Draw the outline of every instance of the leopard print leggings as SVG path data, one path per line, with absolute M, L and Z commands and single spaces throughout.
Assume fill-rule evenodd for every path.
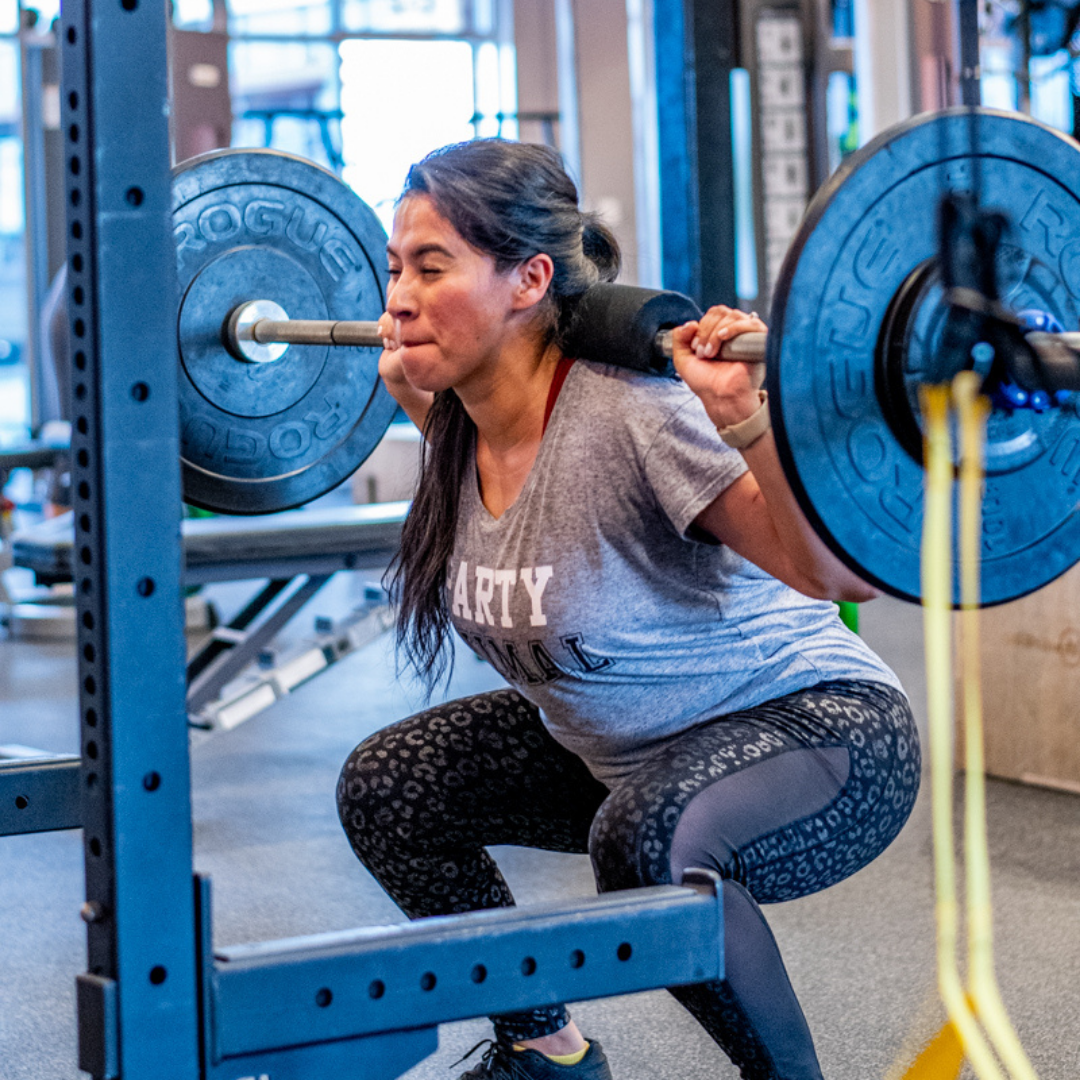
M 511 844 L 590 854 L 598 887 L 605 891 L 676 882 L 688 865 L 713 869 L 724 879 L 725 980 L 672 990 L 740 1069 L 743 1080 L 822 1080 L 810 1033 L 759 905 L 801 897 L 836 883 L 872 861 L 896 837 L 914 805 L 920 778 L 920 746 L 910 708 L 902 693 L 871 683 L 828 683 L 719 718 L 664 742 L 640 768 L 610 791 L 546 732 L 536 708 L 513 690 L 499 690 L 433 707 L 374 734 L 351 753 L 341 772 L 337 793 L 340 817 L 355 853 L 410 919 L 514 904 L 509 888 L 485 846 Z M 553 1033 L 569 1020 L 564 1006 L 494 1017 L 498 1038 L 519 1041 Z

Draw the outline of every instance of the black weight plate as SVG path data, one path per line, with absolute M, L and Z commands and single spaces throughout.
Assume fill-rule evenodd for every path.
M 178 319 L 183 490 L 186 502 L 229 515 L 268 513 L 304 504 L 340 484 L 364 461 L 384 434 L 397 407 L 377 375 L 378 350 L 364 348 L 291 345 L 280 360 L 259 365 L 236 359 L 223 345 L 223 322 L 237 305 L 254 299 L 274 300 L 293 318 L 376 320 L 385 308 L 385 233 L 372 211 L 331 173 L 305 160 L 277 151 L 218 151 L 180 164 L 174 172 L 172 201 L 180 296 Z
M 1050 312 L 1068 329 L 1077 329 L 1080 300 L 1080 153 L 1072 140 L 1019 114 L 959 109 L 911 120 L 883 134 L 845 162 L 814 198 L 781 270 L 774 297 L 768 343 L 767 381 L 778 449 L 798 500 L 821 537 L 858 574 L 891 594 L 914 601 L 920 594 L 923 469 L 911 447 L 902 445 L 874 364 L 882 326 L 894 297 L 937 253 L 936 209 L 945 190 L 976 190 L 983 206 L 1004 210 L 1012 224 L 1000 257 L 1003 301 L 1012 309 L 1035 308 Z M 982 603 L 993 605 L 1031 592 L 1067 570 L 1080 555 L 1080 517 L 1075 513 L 1080 482 L 1080 423 L 1074 401 L 1042 413 L 995 411 L 988 424 L 987 476 L 982 537 Z M 934 282 L 926 278 L 915 292 L 905 370 L 892 404 L 910 390 L 940 327 Z

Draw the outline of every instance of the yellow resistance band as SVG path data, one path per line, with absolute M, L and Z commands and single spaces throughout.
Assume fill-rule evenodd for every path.
M 961 588 L 963 631 L 963 670 L 967 771 L 965 820 L 970 988 L 974 1012 L 963 989 L 957 953 L 959 919 L 956 867 L 952 825 L 953 757 L 951 634 L 952 580 L 952 458 L 949 429 L 949 388 L 923 387 L 921 395 L 925 427 L 926 495 L 922 567 L 930 735 L 939 992 L 964 1052 L 980 1080 L 1006 1080 L 989 1044 L 993 1043 L 1014 1080 L 1037 1080 L 1003 1008 L 993 975 L 989 864 L 986 834 L 977 630 L 974 625 L 979 599 L 978 569 L 983 435 L 988 406 L 977 397 L 977 376 L 963 372 L 953 387 L 961 430 Z
M 994 973 L 990 871 L 986 818 L 985 777 L 978 614 L 980 599 L 979 569 L 981 540 L 981 508 L 985 428 L 990 402 L 978 394 L 979 376 L 971 370 L 958 374 L 953 383 L 953 400 L 960 426 L 961 457 L 960 474 L 961 669 L 965 743 L 965 850 L 968 947 L 968 980 L 970 996 L 988 1037 L 1014 1080 L 1036 1080 L 1036 1075 L 1005 1010 Z

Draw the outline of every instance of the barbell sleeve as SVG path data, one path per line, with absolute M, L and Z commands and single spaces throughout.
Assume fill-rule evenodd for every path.
M 383 338 L 379 331 L 377 322 L 367 321 L 286 319 L 282 320 L 259 319 L 251 325 L 251 340 L 261 344 L 297 344 L 372 347 L 383 348 Z

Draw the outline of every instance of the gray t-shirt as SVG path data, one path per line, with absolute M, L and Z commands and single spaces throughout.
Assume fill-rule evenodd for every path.
M 725 547 L 686 535 L 697 515 L 747 469 L 741 455 L 721 443 L 700 402 L 683 383 L 578 360 L 567 375 L 524 489 L 502 516 L 495 519 L 481 502 L 474 468 L 467 470 L 449 579 L 453 624 L 465 641 L 540 709 L 553 737 L 584 760 L 595 775 L 607 784 L 631 772 L 657 744 L 704 721 L 833 679 L 861 679 L 899 687 L 896 677 L 839 619 L 835 604 L 804 597 Z

